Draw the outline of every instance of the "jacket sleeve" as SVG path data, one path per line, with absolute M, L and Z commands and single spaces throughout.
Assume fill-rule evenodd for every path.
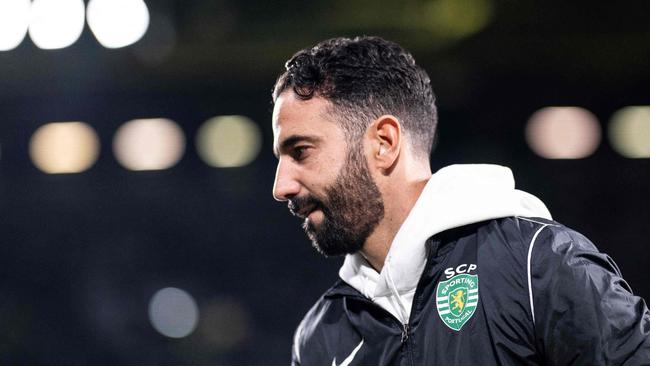
M 537 348 L 543 355 L 545 365 L 650 365 L 650 313 L 643 299 L 634 295 L 611 258 L 599 252 L 589 240 L 580 234 L 560 226 L 549 225 L 540 229 L 538 237 L 532 244 L 529 268 L 530 294 Z

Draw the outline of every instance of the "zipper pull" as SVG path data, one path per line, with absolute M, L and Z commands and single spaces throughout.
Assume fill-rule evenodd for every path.
M 409 334 L 409 325 L 407 324 L 403 324 L 403 329 L 401 337 L 401 342 L 402 344 L 406 342 L 408 340 Z

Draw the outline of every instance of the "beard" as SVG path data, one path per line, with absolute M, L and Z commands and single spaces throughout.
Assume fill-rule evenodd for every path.
M 361 250 L 367 239 L 384 216 L 384 206 L 381 194 L 370 173 L 367 162 L 360 147 L 350 149 L 347 155 L 346 163 L 331 186 L 325 188 L 325 196 L 321 198 L 311 195 L 304 197 L 294 197 L 289 203 L 290 210 L 295 213 L 305 207 L 322 210 L 324 220 L 318 225 L 305 218 L 303 228 L 317 251 L 327 257 L 354 253 Z

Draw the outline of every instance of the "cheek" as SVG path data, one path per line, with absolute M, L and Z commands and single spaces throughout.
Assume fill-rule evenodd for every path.
M 311 195 L 320 200 L 326 199 L 327 194 L 326 192 L 329 187 L 331 187 L 332 181 L 328 178 L 327 173 L 322 171 L 316 173 L 309 179 L 305 181 L 305 187 Z
M 312 194 L 321 199 L 326 198 L 326 190 L 332 186 L 340 175 L 346 168 L 345 164 L 347 155 L 345 149 L 339 149 L 328 146 L 313 150 L 313 154 L 309 156 L 302 168 L 303 183 L 305 187 Z
M 305 173 L 310 186 L 317 190 L 320 190 L 333 184 L 343 167 L 340 161 L 330 157 L 331 158 L 319 159 L 314 159 L 310 164 L 310 166 Z
M 337 159 L 330 155 L 324 154 L 320 154 L 312 160 L 311 164 L 313 164 L 314 170 L 319 176 L 325 177 L 332 174 L 333 170 L 337 167 L 338 163 Z

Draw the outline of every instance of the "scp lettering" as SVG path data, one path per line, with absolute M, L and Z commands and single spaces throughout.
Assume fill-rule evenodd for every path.
M 462 274 L 466 273 L 468 274 L 471 272 L 476 270 L 477 268 L 476 264 L 461 264 L 456 267 L 452 267 L 445 269 L 444 273 L 445 273 L 446 278 L 448 279 L 452 277 L 457 274 Z

